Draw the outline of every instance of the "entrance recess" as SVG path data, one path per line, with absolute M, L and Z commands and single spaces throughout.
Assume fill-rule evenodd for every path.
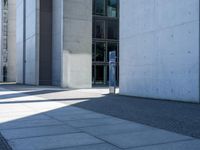
M 109 75 L 109 52 L 112 51 L 116 51 L 117 59 L 116 72 L 117 70 L 116 76 L 116 80 L 119 81 L 119 0 L 93 0 L 93 38 L 92 51 L 93 55 L 92 56 L 92 81 L 93 85 L 108 85 Z

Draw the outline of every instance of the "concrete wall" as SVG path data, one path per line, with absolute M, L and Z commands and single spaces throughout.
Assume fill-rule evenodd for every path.
M 18 76 L 19 76 L 25 72 L 25 84 L 31 84 L 38 85 L 41 78 L 43 82 L 47 76 L 44 77 L 45 73 L 51 76 L 49 72 L 45 72 L 46 66 L 51 66 L 51 61 L 52 61 L 52 80 L 54 85 L 59 85 L 63 87 L 78 88 L 89 88 L 92 86 L 92 82 L 91 78 L 92 74 L 92 42 L 92 0 L 61 0 L 59 1 L 53 0 L 52 15 L 52 33 L 50 33 L 50 28 L 46 30 L 45 26 L 51 23 L 42 22 L 45 20 L 41 20 L 45 15 L 49 16 L 50 12 L 44 11 L 40 9 L 39 0 L 26 0 L 26 4 L 25 31 L 21 30 L 24 28 L 18 27 L 18 33 L 21 34 L 25 32 L 25 40 L 20 40 L 21 35 L 18 36 L 18 40 L 17 44 L 19 48 L 18 61 L 19 66 Z M 24 49 L 25 53 L 25 68 L 20 64 L 24 62 L 19 59 L 23 56 L 22 49 L 23 44 L 25 47 Z M 52 45 L 52 60 L 48 59 L 45 57 L 45 53 L 50 53 L 50 48 Z M 22 13 L 20 6 L 19 7 L 18 14 Z M 43 43 L 52 43 L 50 47 Z M 22 81 L 22 77 L 19 77 L 18 81 Z M 19 21 L 18 26 L 22 23 Z M 52 39 L 48 39 L 52 35 Z M 49 2 L 47 0 L 43 3 Z M 45 27 L 45 31 L 43 30 Z M 47 36 L 47 32 L 49 33 Z M 51 70 L 51 68 L 47 70 Z
M 200 85 L 199 76 L 199 22 L 199 0 L 122 0 L 120 3 L 120 93 L 126 95 L 164 99 L 176 100 L 194 102 L 199 102 L 199 90 Z
M 2 65 L 3 67 L 2 60 L 2 2 L 4 1 L 0 1 L 0 82 L 4 81 L 3 80 L 3 74 Z
M 7 77 L 7 81 L 16 81 L 16 0 L 8 0 L 8 58 Z
M 16 69 L 17 67 L 16 76 L 16 81 L 17 83 L 21 83 L 22 85 L 23 81 L 23 74 L 24 68 L 23 66 L 24 62 L 24 58 L 23 60 L 24 56 L 23 52 L 24 44 L 24 26 L 25 28 L 24 23 L 24 0 L 16 0 L 16 20 L 17 18 L 16 23 L 16 53 L 17 51 L 16 56 Z
M 61 84 L 63 87 L 80 88 L 90 88 L 92 84 L 91 74 L 92 74 L 91 65 L 92 67 L 92 0 L 63 0 L 63 49 L 62 53 Z
M 63 39 L 62 35 L 63 27 L 62 29 L 63 21 L 63 0 L 53 0 L 52 3 L 53 3 L 52 20 L 53 20 L 52 23 L 52 84 L 55 85 L 60 86 L 61 84 L 61 60 L 62 44 L 63 43 L 62 39 Z
M 39 83 L 39 16 L 39 0 L 26 0 L 26 24 L 25 22 L 26 28 L 25 26 L 26 34 L 26 42 L 25 63 L 26 61 L 25 68 L 25 83 L 27 84 L 38 85 Z

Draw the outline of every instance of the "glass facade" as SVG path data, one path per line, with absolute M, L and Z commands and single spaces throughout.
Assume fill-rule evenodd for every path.
M 119 0 L 93 0 L 93 42 L 92 49 L 93 55 L 92 62 L 93 60 L 92 71 L 92 79 L 93 85 L 108 85 L 109 75 L 109 52 L 112 51 L 116 51 L 117 55 L 117 64 L 116 68 L 117 72 L 116 77 L 117 81 L 119 81 L 119 58 L 118 60 L 119 54 Z

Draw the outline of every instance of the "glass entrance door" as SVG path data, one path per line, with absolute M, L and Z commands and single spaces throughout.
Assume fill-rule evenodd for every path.
M 119 56 L 119 12 L 119 0 L 93 0 L 93 35 L 92 56 L 92 79 L 93 85 L 108 85 L 109 69 L 109 52 L 112 51 L 116 51 L 117 57 L 120 57 Z M 117 72 L 116 76 L 117 82 L 119 79 L 119 59 L 117 58 L 117 68 L 116 66 Z

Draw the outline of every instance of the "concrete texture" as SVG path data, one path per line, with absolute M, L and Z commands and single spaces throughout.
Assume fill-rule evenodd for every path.
M 52 84 L 58 86 L 62 85 L 61 84 L 61 65 L 62 55 L 62 51 L 63 45 L 62 47 L 63 41 L 63 27 L 62 29 L 63 23 L 62 24 L 63 18 L 63 0 L 58 0 L 60 1 L 54 0 L 52 0 L 53 7 L 52 10 L 52 21 L 53 19 L 52 26 Z
M 199 103 L 199 90 L 200 83 L 199 76 L 200 71 L 199 68 L 199 0 L 142 0 L 128 0 L 124 1 L 120 1 L 120 93 L 126 95 L 164 99 L 177 100 L 182 101 L 195 102 Z
M 3 17 L 3 13 L 2 15 L 3 9 L 3 1 L 1 1 L 0 14 L 1 23 L 0 28 L 1 32 L 0 33 L 1 38 L 0 39 L 0 79 L 1 83 L 3 80 L 3 66 L 6 66 L 7 68 L 7 82 L 12 82 L 16 81 L 16 41 L 16 1 L 14 0 L 8 0 L 8 12 L 7 16 L 5 20 L 7 19 L 7 27 L 5 27 Z M 6 43 L 6 47 L 3 46 L 5 41 L 3 40 L 5 35 L 7 36 Z
M 17 70 L 16 75 L 16 82 L 19 83 L 24 83 L 24 56 L 24 45 L 25 47 L 24 32 L 25 27 L 24 22 L 24 1 L 22 0 L 16 0 L 16 52 L 17 50 L 16 57 L 16 66 Z
M 7 81 L 11 82 L 15 82 L 16 80 L 16 0 L 8 0 L 8 31 L 8 70 Z
M 0 104 L 0 131 L 7 141 L 13 150 L 27 150 L 44 149 L 77 150 L 85 150 L 83 149 L 92 150 L 96 149 L 99 150 L 121 150 L 125 148 L 129 150 L 137 149 L 146 150 L 164 148 L 162 149 L 188 148 L 191 150 L 196 150 L 199 146 L 200 140 L 187 136 L 151 127 L 145 125 L 98 113 L 80 108 L 74 107 L 77 103 L 87 103 L 91 97 L 102 98 L 106 98 L 97 89 L 96 92 L 89 92 L 92 90 L 68 90 L 60 92 L 59 89 L 52 90 L 52 93 L 45 93 L 46 88 L 38 88 L 37 90 L 29 87 L 28 91 L 23 92 L 22 88 L 13 87 L 12 89 L 16 91 L 10 91 L 8 86 L 7 89 L 0 88 L 0 93 L 1 99 Z M 53 92 L 55 97 L 70 97 L 70 99 L 59 101 L 51 95 Z M 95 117 L 93 118 L 84 118 L 88 114 Z M 54 101 L 50 101 L 49 97 L 54 98 Z M 77 95 L 82 95 L 82 99 L 77 97 Z M 79 120 L 82 125 L 78 126 L 75 123 L 79 124 Z M 10 98 L 14 93 L 16 97 Z M 27 94 L 32 92 L 32 95 Z M 71 119 L 72 116 L 76 116 Z M 83 124 L 83 119 L 85 123 Z
M 3 67 L 3 63 L 2 62 L 3 59 L 2 59 L 2 50 L 0 51 L 0 81 L 3 81 L 2 67 Z M 0 18 L 2 20 L 2 4 L 0 5 L 0 9 L 1 11 L 0 11 Z M 2 35 L 2 28 L 3 28 L 2 24 L 0 25 L 0 35 Z M 2 42 L 0 42 L 0 47 L 2 49 Z M 2 36 L 0 36 L 0 41 L 2 41 Z M 2 2 L 1 2 L 2 3 Z
M 25 46 L 26 46 L 25 51 L 25 82 L 26 84 L 37 85 L 39 84 L 39 1 L 37 0 L 26 0 L 26 11 L 25 28 L 26 38 L 25 36 L 26 41 Z
M 158 130 L 151 130 L 146 132 L 140 131 L 142 132 L 125 133 L 114 135 L 101 136 L 101 138 L 121 148 L 124 148 L 139 147 L 147 145 L 155 145 L 161 143 L 166 143 L 182 141 L 187 140 L 192 140 L 192 138 L 188 137 L 181 136 L 177 134 L 171 133 L 166 131 Z
M 138 148 L 128 149 L 131 150 L 147 150 L 145 149 L 152 150 L 199 150 L 200 145 L 199 145 L 198 141 L 194 140 L 190 140 L 192 141 L 185 141 L 174 143 L 168 143 L 160 145 L 148 146 L 144 148 Z
M 9 146 L 7 142 L 1 134 L 0 135 L 0 149 L 3 150 L 12 150 L 10 146 Z
M 62 58 L 61 71 L 62 69 L 61 78 L 61 83 L 62 87 L 79 88 L 90 88 L 92 85 L 92 69 L 92 32 L 92 0 L 64 0 L 63 3 L 63 43 Z
M 25 22 L 26 20 L 25 31 L 19 25 L 23 24 L 17 23 L 18 33 L 18 51 L 18 60 L 19 70 L 17 75 L 18 77 L 17 83 L 22 83 L 23 72 L 25 72 L 25 84 L 37 85 L 42 84 L 54 85 L 73 88 L 91 88 L 92 84 L 92 57 L 92 0 L 85 0 L 84 2 L 81 0 L 63 0 L 58 2 L 54 0 L 36 1 L 29 0 L 31 1 L 26 1 L 26 15 Z M 23 6 L 18 5 L 18 14 L 23 14 Z M 20 39 L 24 31 L 26 34 L 25 43 Z M 23 67 L 23 51 L 25 51 L 25 67 Z M 18 15 L 19 21 L 22 20 L 20 15 Z M 24 44 L 26 46 L 24 50 L 23 49 Z
M 38 85 L 39 83 L 39 25 L 39 7 L 38 0 L 28 0 L 30 1 L 17 0 L 17 52 L 17 83 L 23 84 Z

